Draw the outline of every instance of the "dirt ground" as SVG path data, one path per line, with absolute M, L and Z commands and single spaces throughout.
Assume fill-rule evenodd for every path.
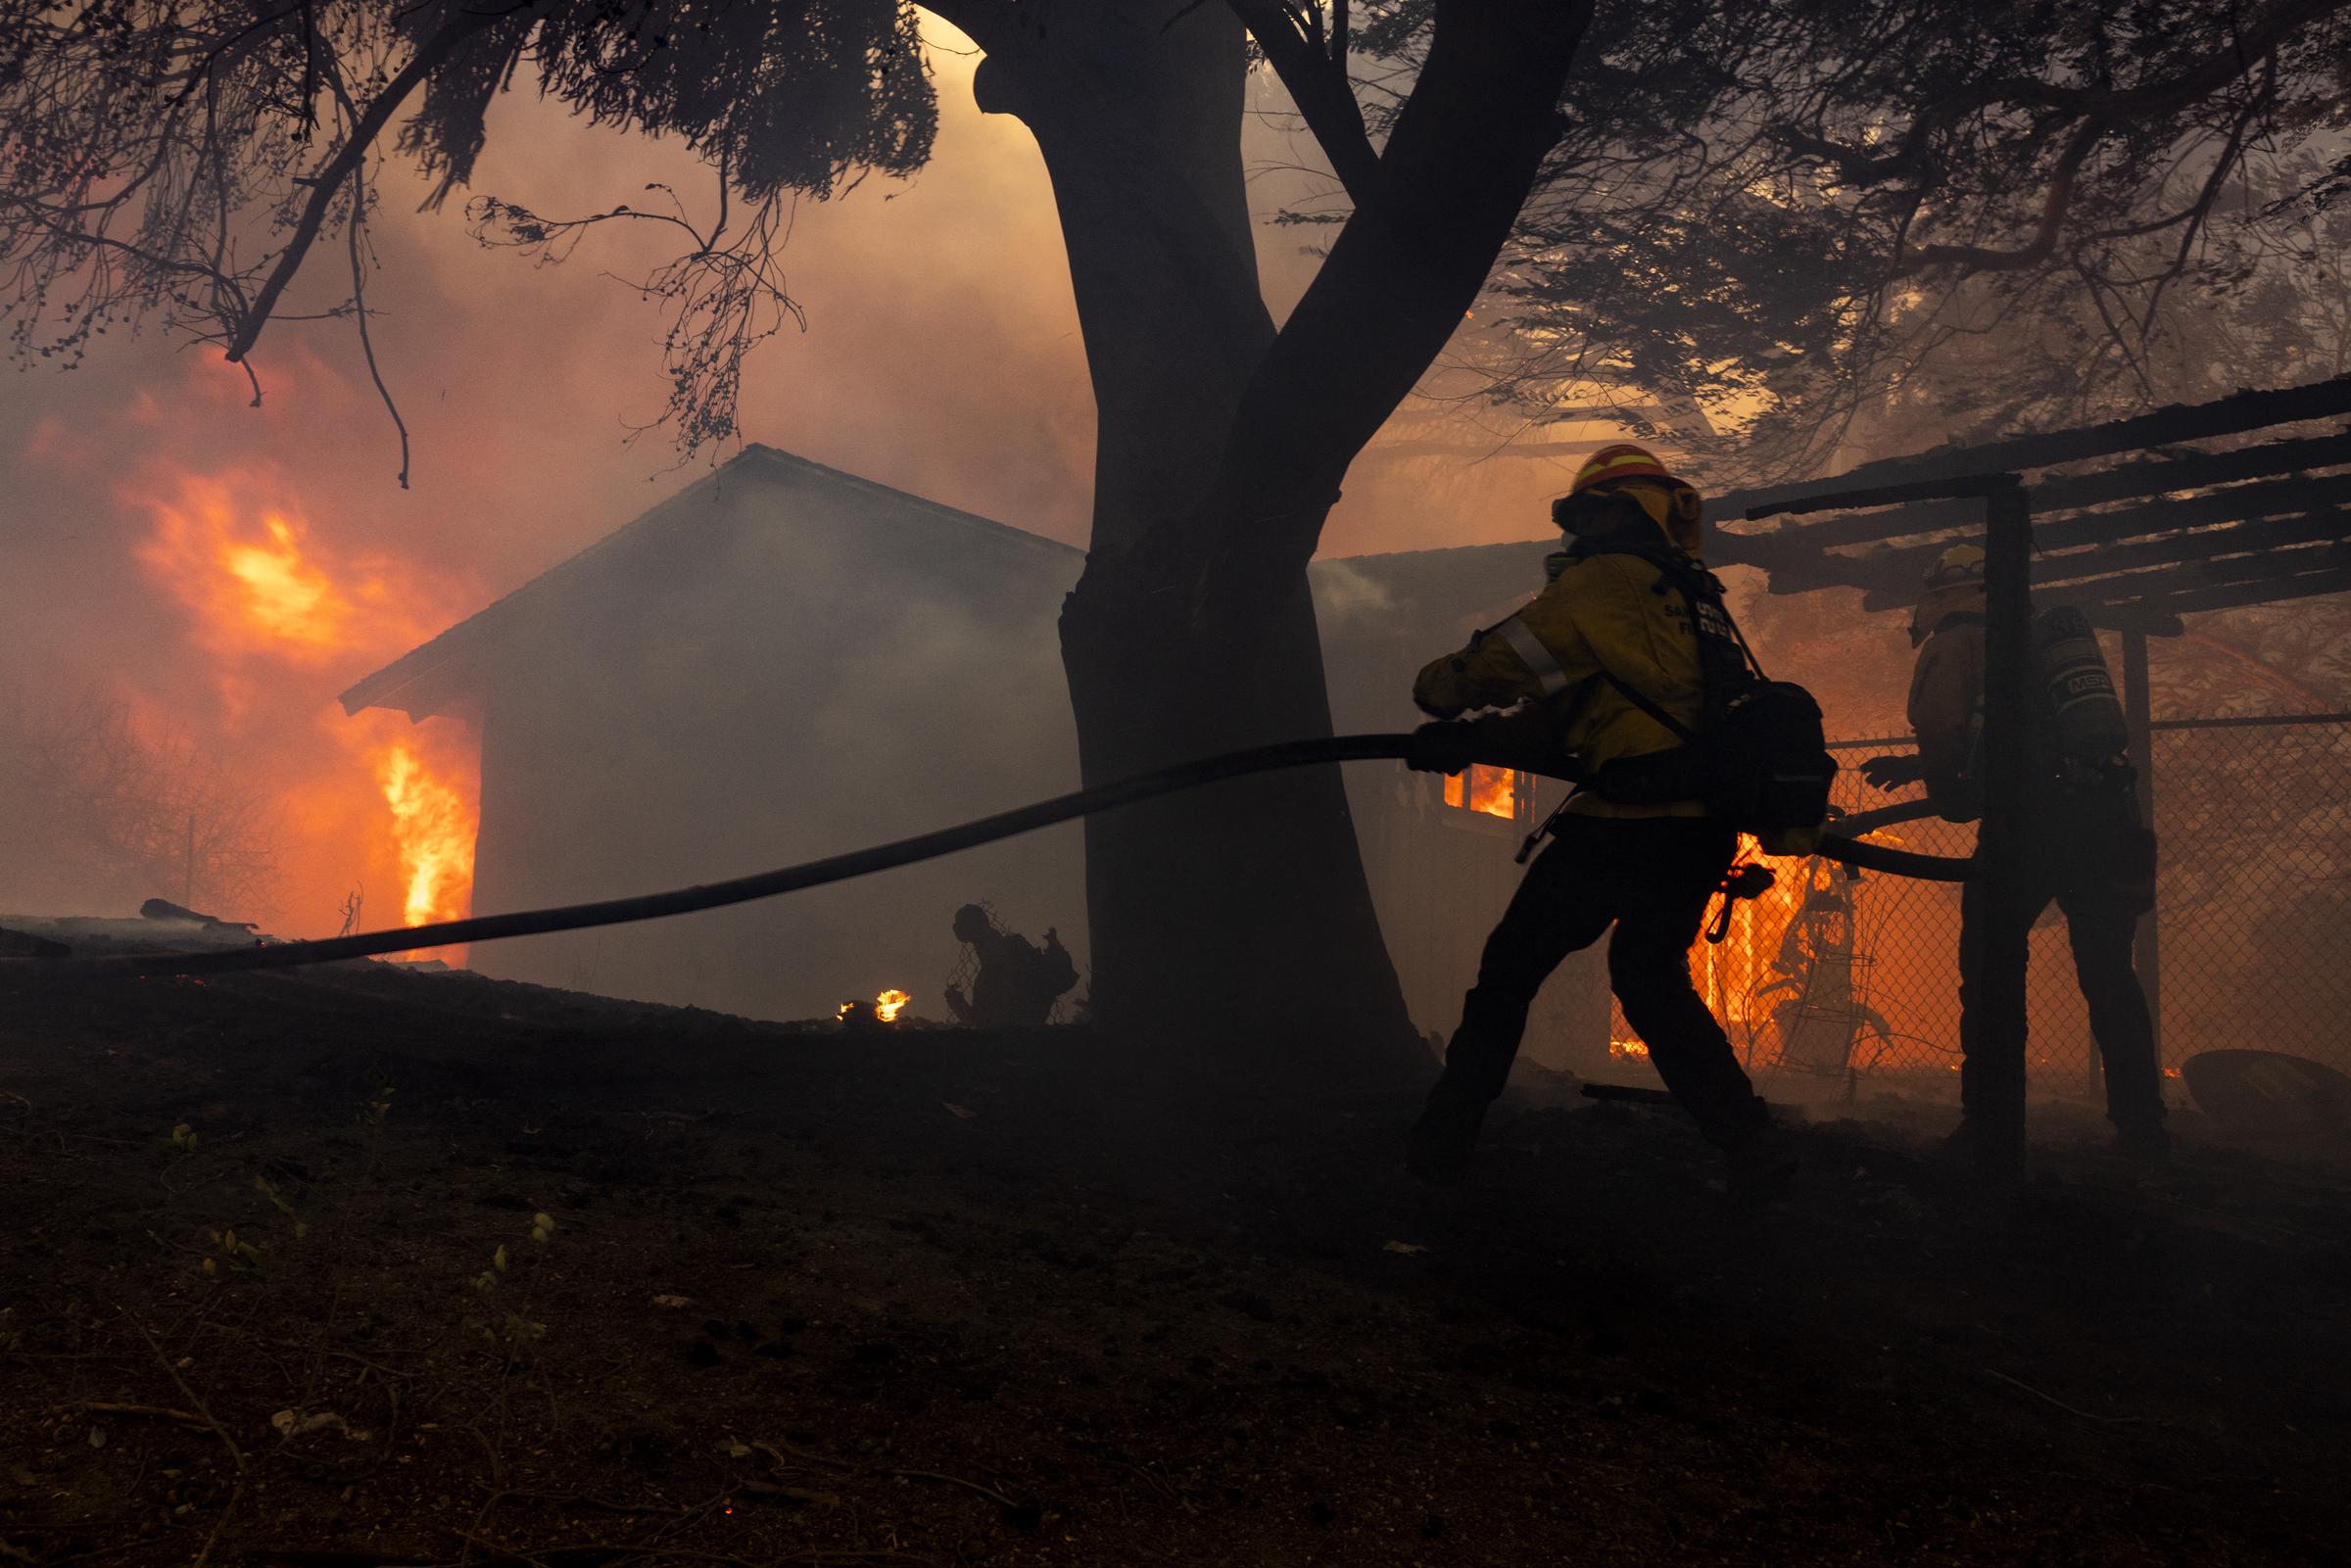
M 1306 1105 L 1216 1095 L 1087 1032 L 814 1034 L 489 982 L 364 968 L 199 981 L 0 981 L 0 1559 L 40 1564 L 530 1565 L 951 1562 L 1097 1564 L 2312 1563 L 2343 1560 L 2351 1415 L 2351 1182 L 2190 1139 L 2174 1173 L 2136 1184 L 2075 1124 L 2046 1117 L 2033 1183 L 1992 1201 L 1924 1156 L 1936 1119 L 1884 1105 L 1801 1132 L 1808 1171 L 1789 1203 L 1743 1209 L 1677 1115 L 1617 1105 L 1504 1114 L 1467 1184 L 1432 1192 L 1398 1168 L 1409 1097 L 1333 1097 Z

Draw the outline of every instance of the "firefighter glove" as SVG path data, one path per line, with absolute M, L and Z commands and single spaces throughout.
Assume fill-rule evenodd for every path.
M 1868 784 L 1882 790 L 1890 790 L 1921 782 L 1924 777 L 1923 760 L 1915 753 L 1882 755 L 1868 759 L 1862 765 L 1862 773 Z
M 1412 770 L 1447 774 L 1459 773 L 1477 760 L 1480 747 L 1477 727 L 1467 722 L 1448 721 L 1421 725 L 1415 731 L 1411 749 L 1405 759 Z

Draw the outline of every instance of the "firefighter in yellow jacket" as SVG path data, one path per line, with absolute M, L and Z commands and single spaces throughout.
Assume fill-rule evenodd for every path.
M 1785 1183 L 1795 1163 L 1689 974 L 1688 952 L 1736 854 L 1736 833 L 1695 798 L 1626 806 L 1585 789 L 1573 795 L 1488 941 L 1440 1076 L 1413 1132 L 1407 1163 L 1427 1179 L 1452 1180 L 1463 1171 L 1487 1107 L 1502 1091 L 1537 989 L 1562 960 L 1615 928 L 1607 950 L 1610 984 L 1656 1069 L 1710 1141 L 1726 1151 L 1741 1185 L 1765 1190 Z M 1684 741 L 1616 685 L 1635 689 L 1687 732 L 1702 726 L 1706 701 L 1699 638 L 1691 600 L 1668 586 L 1666 551 L 1697 559 L 1702 543 L 1701 497 L 1643 449 L 1623 444 L 1596 452 L 1553 510 L 1569 544 L 1549 561 L 1552 583 L 1520 611 L 1419 672 L 1414 700 L 1438 721 L 1479 709 L 1504 710 L 1468 723 L 1426 726 L 1415 767 L 1450 773 L 1474 758 L 1572 759 L 1585 776 L 1611 762 L 1679 751 Z
M 2024 717 L 2030 793 L 2024 836 L 2028 885 L 2025 921 L 2032 922 L 2054 900 L 2065 917 L 2079 984 L 2102 1063 L 2118 1152 L 2150 1165 L 2166 1159 L 2168 1141 L 2152 1018 L 2132 953 L 2138 921 L 2153 904 L 2153 840 L 2140 824 L 2130 770 L 2118 755 L 2101 767 L 2070 755 L 2049 705 L 2036 702 Z M 1981 750 L 1986 682 L 1985 552 L 1970 544 L 1945 548 L 1928 570 L 1909 632 L 1918 652 L 1906 707 L 1918 752 L 1871 758 L 1863 767 L 1865 779 L 1883 789 L 1923 782 L 1930 802 L 1946 821 L 1971 823 L 1983 817 Z M 1970 981 L 1990 916 L 1982 883 L 1971 879 L 1962 891 L 1960 1013 L 1962 1125 L 1947 1147 L 1991 1175 L 2010 1179 L 2022 1166 L 2027 1080 L 2024 1039 L 1985 1040 Z M 2128 732 L 2119 728 L 2092 752 L 2127 743 Z

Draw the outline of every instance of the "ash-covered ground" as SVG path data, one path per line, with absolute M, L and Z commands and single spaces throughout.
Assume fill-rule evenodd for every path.
M 2351 1181 L 2185 1136 L 2176 1171 L 2139 1181 L 2099 1152 L 2094 1125 L 2046 1117 L 2031 1185 L 1994 1201 L 1926 1157 L 1936 1121 L 1884 1106 L 1801 1133 L 1809 1169 L 1790 1203 L 1741 1209 L 1678 1116 L 1623 1106 L 1504 1114 L 1469 1183 L 1432 1192 L 1398 1167 L 1409 1096 L 1288 1101 L 1219 1093 L 1090 1032 L 815 1034 L 485 981 L 365 968 L 195 982 L 0 977 L 0 1557 L 30 1563 L 512 1564 L 576 1568 L 611 1563 L 2276 1563 L 2336 1561 L 2351 1518 L 2341 1472 L 2351 1426 Z

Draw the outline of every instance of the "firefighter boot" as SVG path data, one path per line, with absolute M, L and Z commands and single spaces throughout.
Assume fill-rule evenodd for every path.
M 1410 1135 L 1406 1156 L 1407 1168 L 1421 1179 L 1436 1184 L 1453 1184 L 1465 1175 L 1486 1110 L 1486 1103 L 1440 1076 Z

